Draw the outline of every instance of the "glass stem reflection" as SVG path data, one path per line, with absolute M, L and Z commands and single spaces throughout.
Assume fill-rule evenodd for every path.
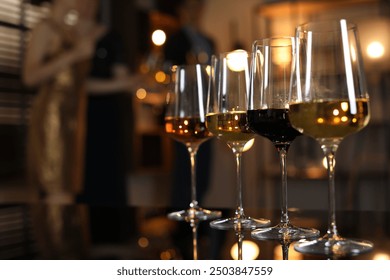
M 328 238 L 336 239 L 339 238 L 336 223 L 336 215 L 335 192 L 335 156 L 338 146 L 334 144 L 332 145 L 322 145 L 321 147 L 323 150 L 326 157 L 328 176 L 328 203 L 329 207 L 328 220 L 328 228 L 326 236 Z
M 281 243 L 282 251 L 283 260 L 288 260 L 289 256 L 289 250 L 290 242 L 283 242 Z
M 236 175 L 237 184 L 236 182 L 237 190 L 236 194 L 237 196 L 237 207 L 235 213 L 235 218 L 239 220 L 244 217 L 244 212 L 242 200 L 242 153 L 240 152 L 235 152 L 236 162 L 236 171 L 237 177 Z
M 197 238 L 198 220 L 194 219 L 192 220 L 191 221 L 192 234 L 193 250 L 193 260 L 198 260 L 198 249 Z
M 238 256 L 238 260 L 242 260 L 243 258 L 243 244 L 244 236 L 243 232 L 239 231 L 237 233 L 238 240 L 237 241 Z
M 282 190 L 281 199 L 281 224 L 285 225 L 289 224 L 288 210 L 287 195 L 287 156 L 288 146 L 286 145 L 282 145 L 277 147 L 278 153 L 279 153 L 280 161 L 281 175 L 282 187 L 281 192 Z

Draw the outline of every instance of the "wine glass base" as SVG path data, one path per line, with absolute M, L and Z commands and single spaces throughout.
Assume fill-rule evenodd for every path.
M 204 209 L 198 207 L 196 208 L 190 208 L 186 210 L 183 210 L 170 213 L 167 215 L 169 219 L 179 221 L 193 222 L 194 221 L 203 221 L 216 219 L 221 217 L 222 214 L 221 211 L 215 211 Z
M 324 237 L 314 240 L 310 241 L 304 240 L 298 242 L 294 245 L 294 249 L 299 252 L 306 254 L 323 255 L 341 257 L 354 256 L 371 251 L 373 248 L 373 243 L 369 241 L 356 239 L 348 239 L 344 238 L 332 239 Z
M 261 218 L 257 219 L 248 217 L 244 217 L 238 218 L 233 217 L 231 218 L 221 219 L 210 222 L 210 227 L 215 229 L 224 230 L 232 230 L 230 229 L 239 230 L 252 230 L 261 227 L 267 226 L 270 224 L 270 220 Z
M 290 224 L 279 224 L 273 227 L 263 228 L 254 230 L 251 234 L 252 238 L 260 240 L 267 240 L 290 241 L 294 241 L 302 239 L 309 239 L 318 237 L 320 233 L 317 229 L 309 228 L 302 228 L 294 226 Z

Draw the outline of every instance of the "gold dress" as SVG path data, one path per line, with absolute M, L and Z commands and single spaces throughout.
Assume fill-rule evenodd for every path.
M 27 148 L 28 162 L 28 173 L 31 185 L 43 194 L 54 194 L 65 193 L 75 195 L 81 191 L 83 182 L 84 150 L 85 134 L 86 100 L 85 82 L 89 71 L 89 64 L 86 60 L 65 68 L 50 80 L 41 86 L 35 98 L 31 109 Z M 60 48 L 46 59 L 54 59 L 72 45 L 66 36 L 60 36 L 61 40 Z M 57 32 L 61 32 L 57 26 L 53 23 L 49 25 Z

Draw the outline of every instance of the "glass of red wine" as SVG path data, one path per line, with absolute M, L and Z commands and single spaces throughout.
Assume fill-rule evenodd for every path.
M 281 220 L 276 226 L 257 229 L 251 232 L 253 238 L 261 240 L 279 240 L 285 243 L 291 241 L 315 237 L 319 235 L 319 231 L 311 228 L 303 228 L 292 225 L 289 219 L 288 213 L 287 192 L 287 153 L 291 144 L 295 138 L 302 134 L 290 125 L 289 114 L 289 98 L 291 74 L 294 57 L 294 37 L 275 37 L 261 40 L 255 41 L 253 45 L 253 56 L 251 72 L 251 88 L 249 94 L 249 98 L 247 115 L 249 128 L 256 133 L 271 140 L 279 154 L 280 160 L 282 188 L 281 193 Z

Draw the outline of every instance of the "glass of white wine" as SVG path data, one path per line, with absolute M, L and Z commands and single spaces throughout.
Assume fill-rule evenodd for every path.
M 366 85 L 361 52 L 356 25 L 349 23 L 345 19 L 319 22 L 310 22 L 296 27 L 296 62 L 291 86 L 290 120 L 293 126 L 302 133 L 312 137 L 318 141 L 327 159 L 329 200 L 328 232 L 321 238 L 311 241 L 300 241 L 293 247 L 301 253 L 320 254 L 337 257 L 355 255 L 370 251 L 374 245 L 369 241 L 345 238 L 339 235 L 336 224 L 335 197 L 335 155 L 341 141 L 347 136 L 357 132 L 367 126 L 370 117 L 369 104 L 369 98 Z
M 268 225 L 271 222 L 267 219 L 256 219 L 245 216 L 242 199 L 242 154 L 250 149 L 254 145 L 255 135 L 250 130 L 247 125 L 247 115 L 246 110 L 249 85 L 249 56 L 247 52 L 243 50 L 237 50 L 232 52 L 219 54 L 212 57 L 211 74 L 206 115 L 206 126 L 209 131 L 220 140 L 224 141 L 232 151 L 236 160 L 236 191 L 237 203 L 234 217 L 228 218 L 224 218 L 212 221 L 209 225 L 213 228 L 225 230 L 233 229 L 239 232 L 245 229 L 252 229 Z

